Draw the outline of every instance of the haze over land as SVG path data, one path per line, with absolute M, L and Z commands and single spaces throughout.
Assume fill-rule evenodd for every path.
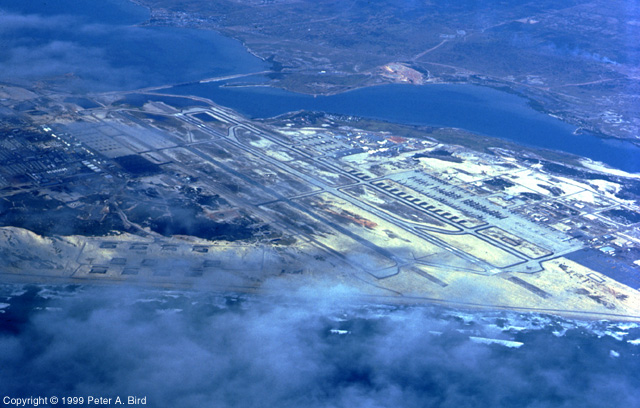
M 432 82 L 467 82 L 503 88 L 531 98 L 536 106 L 584 128 L 615 137 L 638 139 L 640 106 L 637 102 L 640 56 L 637 40 L 640 36 L 640 9 L 637 3 L 625 1 L 514 1 L 498 3 L 491 1 L 348 1 L 216 1 L 137 0 L 152 9 L 152 16 L 148 24 L 211 28 L 243 41 L 252 52 L 274 63 L 274 85 L 309 93 L 330 93 L 391 80 L 411 83 Z M 416 70 L 417 76 L 406 72 Z

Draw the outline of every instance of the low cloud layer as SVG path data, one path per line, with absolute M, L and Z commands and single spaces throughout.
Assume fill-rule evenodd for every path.
M 130 395 L 145 397 L 152 407 L 390 407 L 517 407 L 636 406 L 640 398 L 637 387 L 639 359 L 634 346 L 608 337 L 600 338 L 575 328 L 562 337 L 556 337 L 546 330 L 536 330 L 520 335 L 525 345 L 518 349 L 473 343 L 468 336 L 487 334 L 482 326 L 445 316 L 431 308 L 395 309 L 365 308 L 348 305 L 342 289 L 303 292 L 294 297 L 235 301 L 202 294 L 176 294 L 118 289 L 87 289 L 53 300 L 43 300 L 36 287 L 9 301 L 11 305 L 1 316 L 4 330 L 0 337 L 0 383 L 6 396 L 49 395 L 123 397 Z M 618 359 L 611 356 L 611 348 L 622 354 Z M 39 306 L 20 309 L 19 304 Z M 18 310 L 29 311 L 20 319 Z

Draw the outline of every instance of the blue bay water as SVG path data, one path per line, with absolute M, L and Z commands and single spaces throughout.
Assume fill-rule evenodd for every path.
M 210 31 L 169 27 L 147 27 L 136 25 L 149 19 L 149 11 L 126 0 L 108 0 L 101 2 L 90 0 L 5 0 L 0 5 L 0 32 L 5 42 L 5 51 L 0 56 L 0 69 L 5 79 L 56 79 L 61 88 L 79 93 L 130 89 L 195 81 L 203 78 L 261 71 L 268 68 L 268 64 L 249 53 L 239 42 Z M 628 142 L 600 138 L 590 134 L 573 135 L 574 127 L 532 109 L 523 98 L 489 88 L 466 85 L 432 85 L 419 87 L 399 85 L 390 85 L 361 89 L 337 95 L 314 97 L 266 87 L 220 87 L 217 82 L 176 87 L 173 92 L 203 96 L 253 117 L 266 117 L 303 109 L 360 116 L 400 123 L 457 127 L 476 133 L 513 141 L 526 145 L 558 150 L 590 158 L 627 171 L 640 172 L 640 148 Z M 60 82 L 60 77 L 73 72 L 76 76 Z
M 209 98 L 222 105 L 231 107 L 252 117 L 264 118 L 299 110 L 323 111 L 333 113 L 367 117 L 397 123 L 454 127 L 485 135 L 508 140 L 530 146 L 558 150 L 593 159 L 630 172 L 640 172 L 640 147 L 633 144 L 612 139 L 604 139 L 588 133 L 574 134 L 575 127 L 532 109 L 524 98 L 490 88 L 470 85 L 450 84 L 436 84 L 420 86 L 402 85 L 388 85 L 364 88 L 336 95 L 326 96 L 305 95 L 262 86 L 238 87 L 225 87 L 215 83 L 185 85 L 173 88 L 173 92 L 185 95 L 196 95 Z
M 74 91 L 78 93 L 134 89 L 144 87 L 178 83 L 216 76 L 260 71 L 269 65 L 248 53 L 241 43 L 212 31 L 169 27 L 140 26 L 149 16 L 148 10 L 125 0 L 109 0 L 101 2 L 90 0 L 23 1 L 7 0 L 0 3 L 0 33 L 4 41 L 4 49 L 0 56 L 0 70 L 5 80 L 56 80 L 61 89 Z M 75 74 L 70 79 L 67 74 Z M 66 76 L 67 80 L 59 79 Z
M 32 0 L 28 1 L 20 0 L 3 0 L 0 4 L 1 9 L 7 12 L 19 13 L 24 15 L 59 16 L 74 16 L 79 18 L 86 22 L 115 25 L 135 24 L 147 19 L 150 15 L 147 9 L 135 4 L 128 0 L 107 0 L 98 2 L 91 0 Z

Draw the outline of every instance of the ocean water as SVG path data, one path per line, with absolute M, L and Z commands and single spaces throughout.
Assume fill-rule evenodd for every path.
M 0 288 L 0 386 L 3 395 L 18 396 L 42 395 L 111 397 L 133 395 L 147 398 L 147 405 L 155 407 L 391 407 L 601 407 L 636 406 L 640 403 L 639 374 L 640 354 L 640 328 L 638 324 L 601 321 L 577 321 L 547 315 L 498 312 L 473 312 L 426 306 L 402 307 L 362 304 L 349 297 L 343 288 L 315 289 L 271 298 L 118 288 L 4 286 Z

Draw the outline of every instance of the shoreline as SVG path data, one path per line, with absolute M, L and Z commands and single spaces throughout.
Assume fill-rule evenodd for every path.
M 195 287 L 191 284 L 182 284 L 178 282 L 141 282 L 131 281 L 125 282 L 113 280 L 90 281 L 86 279 L 60 276 L 18 276 L 11 274 L 0 274 L 3 278 L 3 286 L 19 285 L 26 286 L 32 285 L 39 286 L 57 286 L 61 287 L 69 285 L 91 288 L 98 288 L 111 287 L 124 290 L 181 291 L 191 293 L 207 293 L 220 296 L 231 295 L 243 295 L 267 299 L 273 297 L 284 303 L 296 302 L 296 291 L 311 287 L 307 284 L 294 285 L 291 292 L 279 291 L 257 287 L 227 286 Z M 416 295 L 406 295 L 394 296 L 356 293 L 352 295 L 338 296 L 336 300 L 344 300 L 343 304 L 382 305 L 387 306 L 426 307 L 433 306 L 453 309 L 457 311 L 473 313 L 486 312 L 506 312 L 547 315 L 587 322 L 603 321 L 640 323 L 640 315 L 634 315 L 600 312 L 545 308 L 538 308 L 503 305 L 491 305 L 433 298 Z M 25 281 L 27 277 L 33 280 Z

